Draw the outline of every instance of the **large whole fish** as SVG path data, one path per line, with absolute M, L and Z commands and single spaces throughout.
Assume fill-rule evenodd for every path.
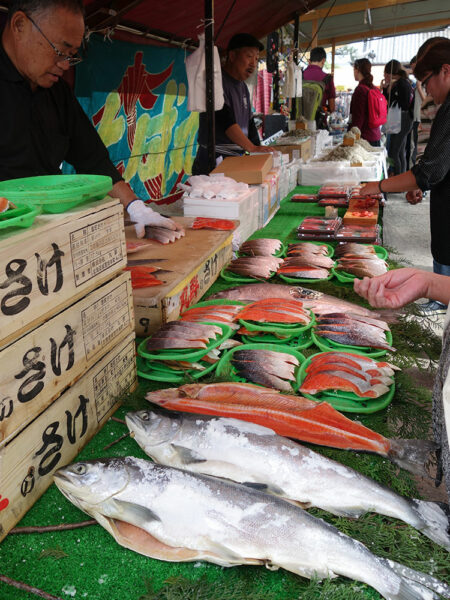
M 291 503 L 241 485 L 160 465 L 132 457 L 124 457 L 77 463 L 58 470 L 54 475 L 55 483 L 64 495 L 79 508 L 96 519 L 121 545 L 151 557 L 172 562 L 204 560 L 224 566 L 244 564 L 258 564 L 273 568 L 282 567 L 301 576 L 322 578 L 342 575 L 369 584 L 388 600 L 437 599 L 434 590 L 450 599 L 450 587 L 428 575 L 372 554 L 364 545 Z
M 163 389 L 147 393 L 146 399 L 153 403 L 168 409 L 192 413 L 213 415 L 237 418 L 271 428 L 280 435 L 320 445 L 344 449 L 377 453 L 408 470 L 419 475 L 425 475 L 425 465 L 430 459 L 430 452 L 436 449 L 436 444 L 423 440 L 388 439 L 357 422 L 349 419 L 325 402 L 318 403 L 300 396 L 281 394 L 275 390 L 245 383 L 228 383 L 210 384 L 189 384 L 176 388 Z
M 301 300 L 304 308 L 313 310 L 316 314 L 327 313 L 335 311 L 344 312 L 351 312 L 370 317 L 375 317 L 381 314 L 350 302 L 321 292 L 298 286 L 292 286 L 280 284 L 260 283 L 232 287 L 212 295 L 209 299 L 223 299 L 238 300 L 252 302 L 259 300 L 270 298 L 283 298 L 293 300 Z
M 132 436 L 143 450 L 158 463 L 199 473 L 230 479 L 297 502 L 304 507 L 315 506 L 341 516 L 358 517 L 368 512 L 375 512 L 402 520 L 419 530 L 432 540 L 450 550 L 449 519 L 444 510 L 437 503 L 403 498 L 388 488 L 348 467 L 325 457 L 291 440 L 277 435 L 268 428 L 235 419 L 146 410 L 126 414 L 126 423 Z

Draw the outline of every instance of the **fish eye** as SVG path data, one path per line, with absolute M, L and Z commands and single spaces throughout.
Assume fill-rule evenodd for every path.
M 139 416 L 144 421 L 149 421 L 150 419 L 150 415 L 148 411 L 142 411 Z
M 79 463 L 73 467 L 76 474 L 80 475 L 84 475 L 86 472 L 87 468 L 85 464 Z

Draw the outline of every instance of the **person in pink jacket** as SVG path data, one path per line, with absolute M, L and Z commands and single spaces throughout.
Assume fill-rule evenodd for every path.
M 349 129 L 353 127 L 358 127 L 361 132 L 361 137 L 367 141 L 373 146 L 380 146 L 380 140 L 381 136 L 380 127 L 370 128 L 368 122 L 369 118 L 368 105 L 368 99 L 369 89 L 374 87 L 373 82 L 373 77 L 371 74 L 371 64 L 369 60 L 365 58 L 355 60 L 354 66 L 354 79 L 359 82 L 353 93 L 350 106 L 350 120 Z

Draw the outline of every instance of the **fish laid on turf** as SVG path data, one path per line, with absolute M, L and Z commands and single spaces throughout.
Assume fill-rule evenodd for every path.
M 287 255 L 292 256 L 306 254 L 319 254 L 323 256 L 329 256 L 329 250 L 327 246 L 323 245 L 315 244 L 311 242 L 299 242 L 299 243 L 288 244 Z
M 63 494 L 79 508 L 94 518 L 122 545 L 147 556 L 173 562 L 205 560 L 223 566 L 258 564 L 274 569 L 280 567 L 302 576 L 322 578 L 341 575 L 367 583 L 388 600 L 436 599 L 436 591 L 449 598 L 450 587 L 430 576 L 408 568 L 393 561 L 373 555 L 363 544 L 343 534 L 329 524 L 284 500 L 239 484 L 164 466 L 132 457 L 122 457 L 76 463 L 58 470 L 54 476 L 55 483 Z
M 318 403 L 300 396 L 280 394 L 274 390 L 250 384 L 229 382 L 212 384 L 189 384 L 176 388 L 163 389 L 147 393 L 146 400 L 165 408 L 189 413 L 204 414 L 237 418 L 271 428 L 280 435 L 315 444 L 350 450 L 370 452 L 386 457 L 394 463 L 412 472 L 422 476 L 427 474 L 426 467 L 431 458 L 430 454 L 436 450 L 436 443 L 422 440 L 388 439 L 363 425 L 344 416 L 326 402 Z
M 405 498 L 386 487 L 348 467 L 325 457 L 291 440 L 277 435 L 270 429 L 240 420 L 218 417 L 183 414 L 164 411 L 141 410 L 126 415 L 125 419 L 132 436 L 143 450 L 155 461 L 165 465 L 233 480 L 299 503 L 303 507 L 315 506 L 339 516 L 359 517 L 368 512 L 374 512 L 399 519 L 409 524 L 437 543 L 450 550 L 450 538 L 448 506 L 442 507 L 437 503 Z

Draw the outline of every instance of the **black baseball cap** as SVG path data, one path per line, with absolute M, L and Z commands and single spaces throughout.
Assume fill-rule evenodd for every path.
M 233 35 L 228 44 L 227 51 L 228 51 L 245 47 L 257 48 L 260 52 L 264 49 L 263 45 L 257 38 L 250 34 L 246 33 L 240 33 Z

